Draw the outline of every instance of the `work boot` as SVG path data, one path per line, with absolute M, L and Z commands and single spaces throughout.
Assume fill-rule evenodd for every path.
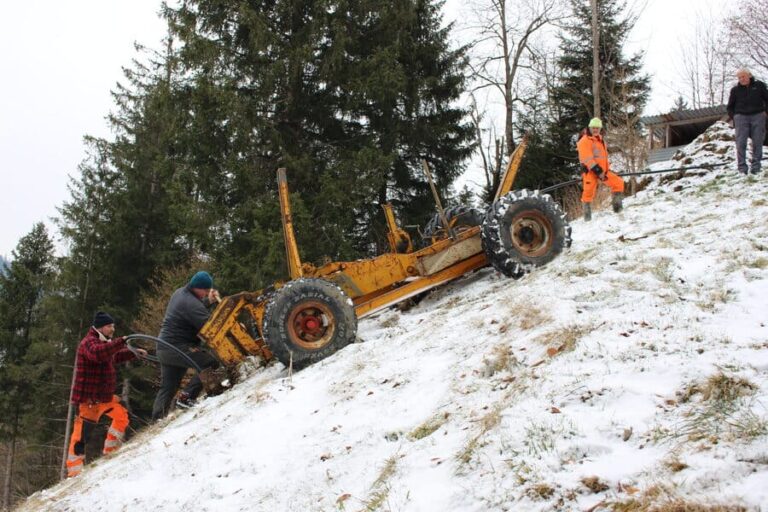
M 194 399 L 186 392 L 181 392 L 176 402 L 176 408 L 187 409 L 194 407 L 196 403 Z
M 582 202 L 583 210 L 583 217 L 585 221 L 591 221 L 592 215 L 591 203 L 585 203 L 587 202 L 583 203 Z
M 615 192 L 612 197 L 612 206 L 614 213 L 618 213 L 622 210 L 623 206 L 623 196 L 624 196 L 622 192 Z

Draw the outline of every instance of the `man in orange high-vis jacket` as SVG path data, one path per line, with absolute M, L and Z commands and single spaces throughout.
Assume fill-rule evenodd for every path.
M 602 137 L 602 121 L 598 118 L 594 118 L 589 121 L 588 129 L 583 130 L 577 143 L 578 154 L 582 169 L 583 190 L 581 199 L 584 212 L 585 221 L 591 220 L 591 204 L 594 198 L 599 180 L 603 182 L 613 191 L 612 204 L 614 212 L 618 213 L 622 208 L 622 204 L 624 188 L 624 181 L 610 170 L 607 148 Z
M 72 391 L 72 402 L 77 405 L 78 409 L 70 441 L 67 461 L 68 477 L 76 476 L 81 472 L 85 459 L 85 447 L 90 432 L 104 414 L 112 420 L 103 447 L 103 453 L 108 454 L 118 449 L 122 443 L 129 420 L 127 411 L 114 394 L 116 383 L 116 371 L 113 365 L 136 358 L 134 354 L 126 348 L 124 337 L 111 339 L 115 331 L 114 320 L 109 314 L 97 311 L 92 326 L 85 337 L 80 343 L 77 350 L 75 376 Z M 144 350 L 136 349 L 141 354 L 146 354 Z

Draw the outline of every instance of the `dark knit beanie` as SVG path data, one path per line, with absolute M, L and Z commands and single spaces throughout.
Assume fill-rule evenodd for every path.
M 100 328 L 106 325 L 114 324 L 114 320 L 112 316 L 105 312 L 100 311 L 95 314 L 93 321 L 93 326 L 96 328 Z
M 191 288 L 206 289 L 212 289 L 213 280 L 209 273 L 203 271 L 199 271 L 191 279 L 189 284 Z

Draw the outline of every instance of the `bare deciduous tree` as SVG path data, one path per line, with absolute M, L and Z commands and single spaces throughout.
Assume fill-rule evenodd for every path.
M 683 83 L 687 92 L 680 91 L 688 100 L 691 108 L 701 108 L 723 104 L 727 100 L 728 86 L 728 79 L 731 75 L 729 68 L 733 67 L 732 60 L 730 37 L 721 22 L 715 20 L 711 11 L 706 14 L 700 12 L 695 17 L 691 25 L 693 31 L 688 40 L 681 41 L 681 72 Z
M 472 12 L 466 27 L 470 34 L 470 65 L 475 86 L 472 97 L 472 117 L 475 124 L 485 179 L 485 190 L 490 193 L 495 190 L 505 162 L 517 145 L 514 129 L 516 107 L 534 102 L 544 86 L 536 79 L 533 63 L 537 57 L 537 35 L 562 16 L 562 3 L 555 0 L 476 0 L 470 7 Z M 504 110 L 503 124 L 494 121 L 494 113 Z
M 738 61 L 735 65 L 748 65 L 763 72 L 768 72 L 768 18 L 766 14 L 768 10 L 768 0 L 739 0 L 735 13 L 726 20 L 728 32 L 732 39 L 732 47 Z

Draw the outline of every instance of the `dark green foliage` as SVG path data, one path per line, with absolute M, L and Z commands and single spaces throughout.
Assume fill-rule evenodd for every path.
M 55 416 L 55 402 L 56 356 L 60 347 L 44 334 L 47 311 L 43 306 L 45 298 L 50 291 L 54 273 L 53 244 L 43 223 L 34 226 L 30 233 L 22 238 L 13 252 L 12 261 L 5 274 L 0 274 L 0 390 L 0 440 L 10 448 L 24 446 L 31 443 L 42 444 L 56 436 L 55 428 L 50 422 Z M 9 472 L 13 483 L 13 473 L 17 460 L 11 460 L 3 475 Z
M 450 105 L 463 90 L 463 52 L 448 49 L 448 29 L 441 28 L 437 4 L 403 0 L 394 2 L 252 2 L 236 5 L 210 1 L 190 1 L 179 9 L 166 11 L 176 37 L 183 43 L 178 58 L 192 96 L 199 96 L 192 109 L 207 107 L 205 115 L 194 113 L 194 119 L 222 120 L 194 131 L 200 141 L 213 140 L 202 158 L 196 152 L 187 156 L 195 170 L 208 165 L 211 175 L 210 200 L 221 203 L 219 212 L 211 212 L 216 225 L 223 226 L 212 251 L 227 285 L 238 288 L 263 285 L 285 273 L 275 180 L 275 169 L 286 166 L 294 197 L 295 225 L 304 260 L 317 263 L 324 257 L 348 259 L 372 254 L 384 242 L 381 203 L 393 201 L 404 223 L 418 223 L 431 214 L 429 192 L 420 167 L 422 157 L 431 162 L 440 190 L 444 193 L 462 170 L 461 163 L 469 154 L 471 131 L 464 121 L 465 112 Z

